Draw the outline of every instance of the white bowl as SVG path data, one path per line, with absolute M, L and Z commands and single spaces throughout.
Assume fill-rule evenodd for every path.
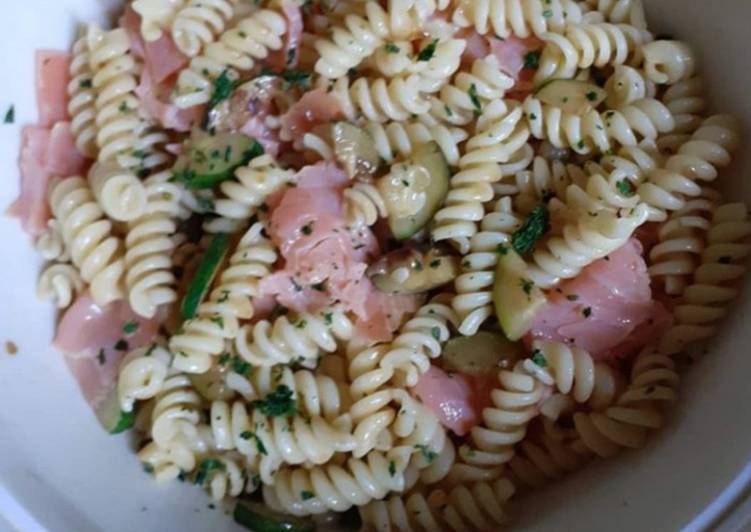
M 76 532 L 154 530 L 234 530 L 236 526 L 222 509 L 209 509 L 207 497 L 197 488 L 176 483 L 160 488 L 141 469 L 126 436 L 107 436 L 100 428 L 67 371 L 60 355 L 49 346 L 53 330 L 53 310 L 34 296 L 40 261 L 16 221 L 1 217 L 2 269 L 0 316 L 0 529 L 68 531 Z M 751 416 L 748 379 L 751 370 L 750 283 L 746 281 L 744 295 L 733 306 L 706 356 L 685 375 L 681 388 L 682 397 L 669 424 L 643 451 L 625 453 L 616 460 L 599 462 L 563 482 L 527 498 L 521 509 L 521 525 L 528 530 L 618 531 L 623 530 L 701 530 L 717 522 L 728 511 L 723 530 L 741 530 L 750 505 L 737 504 L 751 479 Z M 0 113 L 14 103 L 17 121 L 12 125 L 0 124 L 1 210 L 17 195 L 17 157 L 21 125 L 36 121 L 33 82 L 33 50 L 37 48 L 69 48 L 77 22 L 96 19 L 103 23 L 118 4 L 112 0 L 24 0 L 4 3 L 6 16 L 0 56 L 4 81 L 0 97 Z M 751 3 L 747 0 L 719 0 L 712 2 L 677 0 L 646 0 L 653 31 L 686 40 L 698 51 L 714 110 L 735 114 L 746 125 L 751 124 L 751 73 L 748 46 Z M 748 135 L 733 167 L 723 172 L 720 182 L 727 198 L 751 200 L 751 142 Z M 17 344 L 20 352 L 11 358 L 1 347 L 9 339 Z

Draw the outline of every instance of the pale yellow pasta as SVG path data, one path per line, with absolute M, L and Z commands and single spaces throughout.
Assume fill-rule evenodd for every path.
M 48 221 L 47 227 L 44 231 L 37 239 L 34 245 L 35 250 L 46 260 L 51 261 L 67 262 L 71 259 L 69 253 L 66 248 L 62 233 L 62 228 L 60 222 L 53 218 Z
M 185 5 L 175 14 L 171 27 L 171 35 L 175 44 L 182 53 L 189 57 L 194 57 L 200 53 L 203 47 L 214 41 L 224 30 L 227 23 L 233 15 L 235 0 L 190 0 L 180 3 Z
M 47 266 L 40 275 L 37 284 L 37 296 L 41 299 L 51 300 L 59 308 L 67 308 L 72 302 L 75 297 L 83 291 L 84 287 L 84 283 L 78 271 L 74 266 L 64 263 L 56 262 Z
M 363 182 L 356 182 L 343 191 L 343 197 L 345 213 L 344 216 L 348 227 L 355 228 L 374 225 L 380 219 L 385 218 L 388 214 L 387 206 L 381 193 L 376 186 Z
M 435 141 L 449 164 L 453 166 L 457 165 L 460 157 L 460 150 L 459 146 L 468 136 L 466 131 L 457 127 L 449 127 L 439 124 L 431 126 L 418 121 L 380 123 L 371 121 L 365 124 L 364 128 L 371 136 L 379 156 L 388 163 L 392 163 L 396 158 L 408 158 L 413 152 L 414 148 L 420 144 Z
M 562 32 L 567 24 L 574 24 L 580 22 L 582 13 L 578 4 L 572 0 L 500 0 L 496 1 L 486 0 L 461 0 L 453 13 L 452 18 L 453 23 L 461 27 L 471 26 L 482 35 L 490 31 L 499 37 L 506 38 L 512 35 L 523 38 L 532 35 L 542 36 L 548 32 Z
M 140 29 L 142 37 L 147 41 L 156 41 L 161 37 L 163 30 L 168 29 L 172 24 L 179 9 L 183 7 L 185 0 L 134 0 L 132 3 L 132 9 L 140 15 L 141 23 Z
M 348 78 L 344 77 L 337 80 L 331 86 L 331 91 L 339 100 L 345 116 L 351 120 L 361 116 L 368 120 L 383 123 L 391 120 L 404 121 L 414 116 L 418 116 L 427 112 L 430 108 L 430 104 L 420 90 L 420 76 L 414 75 L 394 77 L 390 81 L 380 77 L 374 79 L 362 77 L 351 83 Z
M 385 76 L 390 77 L 402 74 L 417 74 L 420 78 L 420 90 L 429 93 L 437 92 L 459 68 L 461 57 L 466 45 L 465 41 L 461 39 L 453 39 L 437 42 L 428 38 L 421 41 L 421 50 L 432 50 L 431 58 L 425 59 L 420 59 L 420 54 L 412 55 L 412 43 L 404 42 L 387 43 L 376 50 L 372 61 L 376 69 Z
M 667 84 L 671 85 L 691 78 L 696 69 L 696 61 L 694 53 L 686 43 L 672 40 L 657 40 L 644 45 L 641 50 L 644 55 L 644 68 L 648 79 L 658 84 Z
M 674 129 L 674 133 L 685 134 L 693 134 L 701 125 L 703 119 L 701 114 L 705 111 L 706 105 L 702 79 L 699 77 L 692 77 L 673 84 L 666 90 L 662 97 L 663 102 L 673 114 L 676 125 Z
M 580 166 L 573 164 L 566 164 L 557 160 L 550 161 L 540 156 L 536 156 L 532 162 L 531 168 L 516 173 L 513 177 L 513 186 L 507 192 L 518 194 L 514 200 L 514 204 L 517 210 L 522 213 L 527 213 L 547 198 L 556 197 L 563 200 L 568 187 L 573 184 L 582 186 L 586 183 L 588 176 Z
M 136 401 L 143 401 L 153 398 L 163 389 L 165 381 L 168 377 L 172 356 L 165 348 L 155 344 L 153 347 L 138 348 L 128 353 L 122 362 L 118 377 L 118 398 L 121 410 L 125 412 L 132 412 Z
M 89 158 L 97 157 L 98 148 L 96 140 L 97 133 L 96 116 L 96 94 L 93 87 L 93 71 L 89 63 L 90 54 L 88 38 L 84 33 L 73 45 L 71 62 L 69 67 L 70 81 L 67 88 L 68 100 L 67 110 L 71 118 L 71 131 L 75 138 L 76 147 L 80 153 Z
M 607 94 L 605 102 L 610 108 L 618 108 L 632 103 L 645 98 L 654 98 L 656 94 L 656 89 L 654 83 L 646 79 L 642 72 L 630 66 L 620 64 L 615 66 L 613 74 L 607 80 L 604 87 Z M 674 111 L 668 104 L 668 110 Z M 662 102 L 667 105 L 667 101 Z

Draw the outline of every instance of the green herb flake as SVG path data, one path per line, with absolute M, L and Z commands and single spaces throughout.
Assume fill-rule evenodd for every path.
M 539 68 L 539 64 L 541 53 L 538 49 L 537 51 L 531 51 L 524 55 L 524 69 L 536 70 Z
M 123 333 L 127 336 L 134 334 L 138 329 L 139 327 L 139 323 L 135 320 L 130 320 L 123 325 L 122 329 Z
M 416 260 L 412 262 L 411 266 L 415 271 L 419 272 L 423 270 L 423 265 L 421 261 L 417 260 Z
M 311 285 L 312 288 L 317 291 L 321 292 L 325 292 L 327 288 L 326 284 L 326 280 L 322 281 L 322 282 Z
M 434 56 L 438 42 L 438 39 L 436 38 L 428 44 L 418 53 L 417 60 L 422 62 L 429 61 Z
M 301 227 L 301 233 L 307 236 L 307 235 L 311 235 L 313 231 L 313 222 L 309 222 L 309 223 Z
M 3 123 L 8 124 L 13 124 L 15 120 L 15 110 L 14 105 L 10 105 L 10 106 L 6 112 L 3 121 Z
M 440 267 L 441 261 L 441 259 L 435 259 L 429 263 L 429 267 L 433 269 Z
M 481 113 L 482 107 L 480 100 L 478 96 L 476 84 L 472 83 L 468 91 L 469 96 L 472 104 L 474 108 L 474 112 L 477 114 Z
M 297 405 L 292 390 L 287 386 L 282 384 L 277 387 L 275 391 L 269 394 L 264 399 L 253 401 L 254 406 L 263 414 L 270 417 L 288 417 L 297 414 Z
M 592 101 L 596 101 L 597 99 L 597 94 L 595 91 L 591 91 L 586 94 L 586 96 L 587 100 Z
M 92 80 L 93 79 L 87 78 L 80 80 L 78 86 L 79 84 L 79 88 L 92 88 L 93 85 Z
M 333 313 L 331 312 L 325 312 L 324 314 L 323 312 L 324 324 L 327 326 L 331 326 L 333 322 Z
M 496 248 L 496 252 L 500 255 L 503 256 L 507 254 L 509 250 L 510 249 L 506 246 L 502 244 L 498 244 Z
M 435 326 L 431 328 L 431 336 L 440 342 L 441 338 L 441 329 L 437 326 Z
M 152 475 L 154 472 L 154 468 L 151 464 L 147 463 L 146 463 L 144 464 L 143 465 L 143 470 L 148 474 Z
M 98 353 L 96 358 L 100 365 L 104 365 L 106 361 L 106 357 L 105 352 L 103 348 L 101 348 Z
M 450 107 L 447 106 L 449 105 L 444 105 L 444 110 L 447 117 L 451 117 L 453 116 L 453 112 Z
M 546 358 L 543 354 L 539 349 L 534 349 L 532 353 L 531 361 L 541 368 L 545 368 L 548 364 Z
M 547 205 L 543 204 L 532 210 L 520 228 L 513 233 L 512 238 L 512 246 L 517 253 L 524 255 L 530 252 L 534 249 L 536 243 L 549 229 L 549 221 L 550 217 Z
M 304 319 L 302 319 L 296 323 L 295 326 L 296 328 L 301 329 L 305 328 L 307 324 L 307 321 Z
M 252 366 L 247 362 L 241 358 L 236 355 L 232 359 L 231 363 L 231 367 L 234 372 L 244 376 L 248 376 L 252 374 Z
M 553 11 L 551 10 L 547 10 L 543 11 L 543 17 L 546 18 L 551 18 L 553 15 Z
M 525 294 L 530 295 L 534 287 L 534 283 L 530 280 L 523 278 L 519 281 L 520 287 L 521 287 Z
M 225 366 L 223 365 L 225 365 L 230 361 L 231 357 L 230 353 L 226 352 L 224 352 L 219 356 L 218 361 L 219 365 Z
M 114 349 L 120 351 L 126 351 L 129 349 L 129 345 L 127 341 L 123 339 L 119 339 L 114 346 Z
M 225 69 L 214 82 L 214 85 L 211 97 L 209 103 L 209 108 L 213 108 L 220 103 L 230 98 L 238 84 L 236 80 L 231 79 L 229 69 Z
M 616 188 L 620 194 L 626 197 L 630 197 L 634 196 L 635 192 L 635 188 L 631 181 L 627 179 L 622 179 L 616 182 Z
M 577 301 L 579 298 L 579 296 L 575 294 L 570 294 L 566 296 L 566 299 L 569 301 Z
M 118 107 L 118 111 L 121 113 L 127 113 L 131 111 L 131 110 L 128 106 L 126 101 L 122 101 Z
M 394 460 L 389 460 L 388 470 L 391 477 L 394 477 L 396 473 L 396 464 Z
M 303 490 L 300 495 L 302 500 L 307 500 L 311 499 L 315 497 L 314 493 L 308 490 Z
M 218 471 L 226 471 L 226 466 L 220 460 L 208 458 L 201 461 L 196 474 L 194 483 L 200 485 L 204 485 L 205 481 L 214 473 Z
M 384 49 L 386 53 L 392 54 L 399 53 L 400 49 L 397 45 L 391 42 L 389 42 L 384 45 Z
M 437 457 L 437 453 L 433 451 L 423 444 L 419 444 L 414 446 L 416 450 L 419 450 L 421 454 L 428 464 L 432 463 L 435 458 Z
M 592 309 L 591 307 L 587 307 L 582 310 L 582 314 L 585 318 L 589 318 L 592 314 Z
M 224 322 L 223 317 L 219 315 L 215 315 L 210 317 L 209 320 L 214 323 L 218 325 L 221 329 L 224 329 Z

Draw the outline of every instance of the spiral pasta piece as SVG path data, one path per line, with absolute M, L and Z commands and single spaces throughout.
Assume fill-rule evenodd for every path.
M 276 192 L 285 185 L 292 183 L 295 175 L 294 171 L 281 169 L 271 155 L 263 155 L 252 160 L 246 165 L 236 170 L 234 179 L 224 181 L 218 187 L 224 197 L 220 197 L 214 201 L 214 212 L 224 219 L 220 223 L 228 224 L 233 227 L 239 227 L 250 219 L 256 211 L 264 202 L 268 196 Z
M 89 63 L 90 59 L 89 43 L 87 38 L 84 34 L 73 45 L 71 62 L 69 67 L 70 81 L 67 87 L 68 101 L 68 113 L 71 118 L 71 131 L 75 139 L 76 147 L 80 153 L 89 158 L 96 158 L 98 150 L 96 139 L 97 135 L 96 114 L 96 94 L 93 87 L 93 71 Z
M 751 252 L 751 246 L 748 242 L 751 230 L 747 207 L 741 203 L 729 203 L 718 207 L 713 211 L 712 224 L 706 235 L 707 245 L 701 256 L 701 263 L 693 273 L 693 282 L 685 289 L 682 300 L 674 309 L 675 323 L 664 334 L 659 345 L 659 352 L 668 355 L 678 353 L 688 344 L 711 337 L 716 332 L 716 323 L 725 313 L 725 305 L 736 296 L 738 291 L 731 285 L 745 273 L 746 268 L 743 263 Z
M 630 66 L 624 65 L 615 65 L 613 74 L 607 80 L 604 87 L 607 94 L 605 102 L 608 107 L 613 108 L 618 108 L 646 98 L 654 98 L 656 94 L 656 89 L 654 83 L 646 79 L 640 71 Z M 668 109 L 672 112 L 673 111 L 668 104 Z M 667 104 L 669 103 L 663 99 L 663 103 Z
M 155 344 L 151 347 L 144 347 L 133 350 L 123 359 L 118 376 L 118 384 L 117 388 L 119 404 L 122 411 L 127 412 L 133 411 L 135 402 L 147 400 L 153 398 L 162 391 L 169 373 L 172 356 L 164 347 Z
M 578 68 L 585 69 L 594 66 L 600 68 L 609 65 L 620 65 L 628 63 L 638 67 L 641 59 L 643 36 L 637 28 L 623 24 L 618 25 L 607 23 L 582 24 L 570 23 L 566 25 L 565 34 L 557 33 L 548 33 L 540 36 L 546 43 L 534 81 L 538 84 L 552 78 L 573 78 Z
M 252 468 L 259 471 L 263 482 L 273 482 L 273 476 L 282 464 L 296 465 L 303 464 L 323 464 L 329 461 L 336 452 L 350 452 L 354 447 L 355 443 L 352 435 L 335 427 L 321 417 L 315 416 L 308 418 L 298 415 L 290 417 L 266 417 L 256 408 L 251 410 L 241 401 L 236 401 L 230 405 L 224 401 L 214 401 L 211 406 L 211 427 L 216 447 L 221 450 L 236 450 L 243 455 Z
M 364 128 L 372 137 L 379 156 L 388 163 L 392 163 L 398 158 L 407 158 L 412 154 L 415 147 L 421 144 L 433 141 L 437 143 L 448 163 L 454 167 L 458 164 L 460 156 L 459 144 L 468 138 L 466 131 L 457 127 L 449 127 L 439 124 L 430 126 L 423 123 L 414 121 L 405 122 L 389 122 L 384 124 L 372 121 L 365 124 Z
M 461 58 L 467 43 L 462 39 L 435 39 L 427 38 L 421 40 L 420 49 L 432 51 L 431 57 L 426 60 L 421 58 L 419 53 L 416 59 L 411 53 L 413 46 L 411 42 L 401 42 L 389 43 L 376 49 L 372 62 L 376 70 L 388 78 L 400 75 L 416 74 L 420 76 L 420 90 L 429 93 L 437 92 L 444 86 L 460 67 Z
M 210 101 L 214 81 L 224 72 L 231 79 L 236 79 L 239 75 L 238 71 L 248 71 L 254 67 L 256 60 L 266 59 L 270 51 L 280 50 L 283 45 L 282 37 L 287 30 L 287 22 L 280 13 L 269 9 L 261 9 L 239 22 L 232 28 L 224 32 L 217 41 L 206 45 L 202 53 L 192 59 L 189 66 L 179 73 L 176 91 L 173 101 L 179 108 L 187 108 Z
M 706 108 L 702 79 L 698 77 L 693 77 L 672 84 L 663 94 L 662 100 L 674 116 L 676 126 L 673 132 L 677 134 L 692 134 L 700 127 L 703 120 L 702 115 Z
M 589 402 L 590 407 L 595 410 L 602 410 L 613 402 L 617 392 L 615 375 L 614 371 L 608 365 L 601 362 L 597 362 L 585 350 L 558 342 L 535 340 L 532 345 L 533 353 L 538 357 L 525 359 L 523 363 L 524 369 L 547 386 L 553 386 L 562 394 L 570 394 L 574 401 L 578 403 Z M 539 364 L 534 360 L 544 360 L 544 365 Z
M 54 218 L 48 221 L 47 227 L 41 235 L 37 239 L 34 245 L 35 250 L 47 261 L 51 261 L 66 262 L 70 261 L 70 256 L 65 244 L 62 233 L 62 228 L 60 222 Z
M 351 457 L 342 465 L 332 463 L 307 469 L 303 468 L 283 468 L 274 476 L 273 485 L 267 484 L 263 487 L 264 501 L 273 509 L 300 516 L 323 513 L 329 511 L 343 512 L 354 505 L 361 506 L 373 500 L 382 498 L 391 491 L 402 491 L 405 483 L 404 472 L 407 466 L 412 449 L 404 447 L 396 447 L 385 453 L 376 451 L 369 453 L 365 459 Z
M 152 423 L 150 431 L 150 435 L 154 443 L 164 449 L 173 441 L 182 436 L 188 441 L 196 441 L 202 414 L 203 405 L 201 397 L 194 389 L 189 377 L 184 374 L 175 374 L 164 380 L 161 388 L 155 397 L 154 407 L 151 415 Z
M 515 80 L 503 72 L 495 56 L 491 55 L 484 58 L 474 60 L 469 71 L 460 71 L 454 78 L 451 83 L 443 87 L 438 95 L 430 97 L 430 115 L 418 117 L 422 121 L 431 125 L 440 122 L 460 126 L 465 126 L 474 120 L 477 114 L 482 112 L 486 104 L 502 98 L 505 93 L 514 86 Z
M 657 233 L 659 241 L 649 252 L 650 263 L 649 270 L 650 277 L 659 279 L 663 281 L 665 293 L 674 296 L 682 295 L 686 285 L 698 264 L 697 259 L 705 248 L 705 236 L 711 225 L 710 220 L 720 194 L 705 188 L 701 196 L 687 200 L 683 208 L 673 212 L 659 228 Z
M 514 199 L 514 205 L 519 212 L 528 213 L 542 201 L 555 197 L 565 201 L 565 192 L 572 184 L 584 186 L 588 178 L 587 174 L 580 166 L 555 160 L 550 161 L 544 157 L 536 156 L 532 162 L 531 168 L 515 173 L 514 180 L 513 193 L 519 194 Z
M 345 214 L 345 221 L 348 227 L 354 228 L 374 225 L 378 219 L 388 217 L 388 212 L 385 201 L 381 193 L 376 186 L 362 182 L 357 182 L 344 190 L 343 195 Z
M 607 177 L 597 174 L 591 175 L 583 186 L 572 184 L 567 189 L 563 201 L 568 211 L 563 215 L 570 218 L 587 215 L 605 210 L 631 209 L 636 207 L 639 202 L 638 196 L 634 195 L 630 188 L 622 189 L 619 185 L 623 186 L 620 173 L 614 172 Z
M 427 112 L 430 108 L 430 104 L 424 97 L 420 90 L 420 77 L 416 75 L 394 77 L 390 80 L 379 78 L 373 79 L 362 77 L 352 83 L 345 77 L 336 80 L 331 87 L 331 91 L 338 99 L 345 115 L 350 120 L 354 120 L 359 116 L 363 116 L 368 120 L 382 123 L 390 120 L 399 121 L 405 121 L 415 115 L 420 115 Z
M 599 211 L 564 226 L 561 236 L 552 237 L 533 253 L 532 262 L 527 271 L 527 275 L 532 282 L 544 289 L 553 287 L 563 279 L 569 279 L 578 275 L 584 267 L 616 250 L 624 244 L 638 227 L 645 222 L 648 216 L 648 207 L 641 203 L 624 214 L 607 210 Z
M 140 33 L 144 40 L 149 41 L 155 41 L 160 38 L 164 29 L 168 29 L 172 24 L 179 9 L 181 9 L 185 0 L 134 0 L 132 3 L 132 9 L 139 14 L 141 20 Z
M 136 132 L 140 125 L 140 120 L 138 116 L 139 103 L 135 95 L 137 67 L 134 59 L 130 54 L 130 41 L 126 31 L 121 28 L 108 31 L 104 31 L 94 25 L 90 25 L 86 35 L 89 51 L 89 66 L 93 73 L 92 84 L 97 96 L 95 101 L 96 113 L 95 121 L 97 129 L 96 142 L 99 148 L 98 160 L 102 162 L 115 160 L 119 155 L 133 150 L 136 142 Z
M 61 224 L 63 237 L 73 263 L 79 270 L 82 279 L 89 284 L 92 296 L 95 302 L 102 306 L 123 297 L 125 264 L 123 258 L 123 242 L 113 234 L 112 223 L 107 219 L 98 204 L 91 189 L 82 177 L 71 177 L 51 183 L 49 201 L 53 214 Z
M 642 48 L 644 59 L 644 68 L 647 78 L 657 84 L 666 84 L 671 85 L 691 78 L 696 71 L 696 61 L 694 53 L 685 42 L 671 40 L 656 40 L 646 44 Z
M 477 231 L 477 224 L 482 218 L 484 214 L 483 204 L 493 199 L 494 193 L 491 183 L 501 179 L 501 172 L 496 163 L 505 163 L 520 149 L 525 145 L 529 136 L 529 130 L 524 120 L 521 105 L 512 103 L 508 105 L 502 100 L 496 100 L 488 105 L 477 120 L 476 134 L 467 141 L 465 154 L 460 158 L 459 165 L 460 171 L 453 176 L 450 182 L 450 188 L 443 207 L 435 215 L 431 236 L 435 242 L 449 239 L 458 244 L 460 251 L 465 254 L 470 248 L 470 239 Z
M 470 239 L 470 252 L 463 257 L 461 274 L 455 280 L 455 295 L 451 304 L 459 319 L 458 331 L 463 335 L 470 336 L 476 333 L 481 325 L 494 313 L 492 302 L 492 291 L 495 275 L 495 268 L 498 258 L 497 247 L 510 242 L 512 233 L 520 226 L 523 220 L 515 214 L 510 197 L 503 197 L 497 201 L 493 209 L 482 220 L 479 231 Z
M 339 79 L 366 58 L 372 55 L 386 39 L 403 40 L 415 33 L 420 27 L 420 15 L 414 11 L 419 7 L 415 1 L 390 0 L 386 10 L 378 2 L 369 1 L 364 4 L 364 13 L 360 14 L 351 13 L 344 16 L 343 24 L 332 27 L 330 38 L 316 40 L 315 47 L 320 56 L 315 65 L 315 72 L 328 79 Z M 425 17 L 431 13 L 422 13 Z
M 672 115 L 665 105 L 654 99 L 643 99 L 626 106 L 601 113 L 595 110 L 590 110 L 582 116 L 566 113 L 560 108 L 547 104 L 530 95 L 525 100 L 523 105 L 530 131 L 535 138 L 548 141 L 557 148 L 570 148 L 576 152 L 585 155 L 596 149 L 603 154 L 613 149 L 611 142 L 615 141 L 622 146 L 636 146 L 641 139 L 655 140 L 660 134 L 672 131 L 675 125 Z
M 225 29 L 227 22 L 233 17 L 235 0 L 189 0 L 175 14 L 171 27 L 172 39 L 179 50 L 188 57 L 194 57 L 199 54 L 204 47 L 213 42 Z
M 324 353 L 331 353 L 337 349 L 337 340 L 348 340 L 352 335 L 354 326 L 344 311 L 338 308 L 324 309 L 314 313 L 301 313 L 293 322 L 285 316 L 280 316 L 273 321 L 261 320 L 252 326 L 248 325 L 242 327 L 235 341 L 236 351 L 243 359 L 255 366 L 269 366 L 277 364 L 287 364 L 293 361 L 300 361 L 304 364 L 314 364 L 318 357 Z
M 212 357 L 221 354 L 225 349 L 225 341 L 244 334 L 240 327 L 239 320 L 252 318 L 253 312 L 252 298 L 259 295 L 258 284 L 261 278 L 269 274 L 272 266 L 277 259 L 277 254 L 269 239 L 262 234 L 263 226 L 260 222 L 253 225 L 247 230 L 230 259 L 228 268 L 221 273 L 217 286 L 211 292 L 207 301 L 199 305 L 195 318 L 186 321 L 179 333 L 172 336 L 169 343 L 170 350 L 176 354 L 174 365 L 179 370 L 194 373 L 202 373 L 208 370 L 212 363 Z
M 125 241 L 126 252 L 124 257 L 126 269 L 125 281 L 130 306 L 135 313 L 147 318 L 153 317 L 159 306 L 171 303 L 177 299 L 171 256 L 174 249 L 174 242 L 171 237 L 176 231 L 177 227 L 175 221 L 179 210 L 180 188 L 171 182 L 171 172 L 161 172 L 150 177 L 145 181 L 148 198 L 145 213 L 130 225 Z
M 72 302 L 74 298 L 84 290 L 84 282 L 76 268 L 69 264 L 56 262 L 46 267 L 40 275 L 37 285 L 37 297 L 41 299 L 50 300 L 59 308 L 67 308 Z
M 596 13 L 602 16 L 606 21 L 617 24 L 627 24 L 646 31 L 647 24 L 642 0 L 585 0 L 588 7 L 596 11 L 590 11 L 587 15 Z
M 506 38 L 512 35 L 525 38 L 531 35 L 542 36 L 549 32 L 562 32 L 567 24 L 575 24 L 581 21 L 582 12 L 578 4 L 572 0 L 500 0 L 496 2 L 488 0 L 474 1 L 462 0 L 453 13 L 452 22 L 460 27 L 467 27 L 472 26 L 479 34 L 485 34 L 492 30 L 497 37 Z

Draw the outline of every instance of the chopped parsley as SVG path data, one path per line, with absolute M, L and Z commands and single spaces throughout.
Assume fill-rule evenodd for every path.
M 247 362 L 238 356 L 236 355 L 232 358 L 231 365 L 232 369 L 234 372 L 244 376 L 248 376 L 252 374 L 252 366 Z
M 249 440 L 253 439 L 259 454 L 266 455 L 268 454 L 268 452 L 259 436 L 255 432 L 247 430 L 240 433 L 240 437 L 245 440 Z
M 436 38 L 428 44 L 418 53 L 417 60 L 423 62 L 428 61 L 434 56 L 438 42 L 438 39 Z
M 319 283 L 311 285 L 312 288 L 317 291 L 321 292 L 325 292 L 327 288 L 326 284 L 326 280 L 324 280 Z
M 151 464 L 147 463 L 146 463 L 144 464 L 143 465 L 143 470 L 148 474 L 153 474 L 154 472 L 154 468 Z
M 482 109 L 482 106 L 478 96 L 476 84 L 472 83 L 468 91 L 469 96 L 472 104 L 474 108 L 474 112 L 477 114 L 481 113 Z
M 548 364 L 546 358 L 543 354 L 539 349 L 534 349 L 532 355 L 531 359 L 535 364 L 541 368 L 545 368 Z
M 309 222 L 309 223 L 301 227 L 301 233 L 307 236 L 307 235 L 311 235 L 313 231 L 312 226 L 313 226 L 313 222 Z
M 413 269 L 418 272 L 423 270 L 423 265 L 421 261 L 417 260 L 414 260 L 411 265 L 412 269 Z
M 585 318 L 589 318 L 592 314 L 592 309 L 591 307 L 587 307 L 582 310 L 582 314 Z
M 570 294 L 566 296 L 566 299 L 569 301 L 577 301 L 579 298 L 579 296 L 575 294 Z
M 429 263 L 429 267 L 433 269 L 437 268 L 439 267 L 441 263 L 441 259 L 435 259 Z
M 513 233 L 512 238 L 512 246 L 517 253 L 524 255 L 533 250 L 536 243 L 549 229 L 549 212 L 547 206 L 543 204 L 532 210 L 520 228 Z
M 223 352 L 218 359 L 218 363 L 223 366 L 227 364 L 230 361 L 231 357 L 230 353 L 226 352 Z
M 225 69 L 214 82 L 214 85 L 211 97 L 209 103 L 209 109 L 214 107 L 223 101 L 229 99 L 238 85 L 238 81 L 231 79 L 229 72 L 229 69 Z
M 300 495 L 301 495 L 302 500 L 307 500 L 311 499 L 315 497 L 314 493 L 308 490 L 303 490 Z
M 8 124 L 13 124 L 15 120 L 15 110 L 14 105 L 10 105 L 10 106 L 6 112 L 5 117 L 4 115 L 3 123 Z
M 224 322 L 223 317 L 219 315 L 215 315 L 210 317 L 209 320 L 214 323 L 218 325 L 221 329 L 224 329 Z
M 92 79 L 88 78 L 84 79 L 79 80 L 79 87 L 82 88 L 92 88 L 93 84 Z
M 323 315 L 325 325 L 330 326 L 332 325 L 333 321 L 333 313 L 331 312 L 324 312 Z
M 551 18 L 553 15 L 553 11 L 551 10 L 547 10 L 543 11 L 543 17 L 547 18 Z
M 539 62 L 541 53 L 538 49 L 537 51 L 531 51 L 524 55 L 524 69 L 537 70 L 539 67 Z
M 439 341 L 441 340 L 441 331 L 439 327 L 435 326 L 431 328 L 431 333 L 432 337 Z
M 298 69 L 288 69 L 282 72 L 281 76 L 285 81 L 283 89 L 287 90 L 296 87 L 306 89 L 310 87 L 311 79 L 311 73 Z
M 295 326 L 296 328 L 301 329 L 305 328 L 307 324 L 307 321 L 304 319 L 302 319 L 296 323 Z
M 623 179 L 616 182 L 616 188 L 620 194 L 626 197 L 632 197 L 635 193 L 635 188 L 633 184 L 627 179 Z
M 287 386 L 282 384 L 277 387 L 275 391 L 269 394 L 263 399 L 254 401 L 254 406 L 260 410 L 262 414 L 271 417 L 286 417 L 295 415 L 297 411 L 297 405 L 292 390 Z
M 597 99 L 597 94 L 595 91 L 591 91 L 586 94 L 586 96 L 587 100 L 592 101 L 596 101 Z
M 194 483 L 200 485 L 204 485 L 205 481 L 214 473 L 218 471 L 226 471 L 226 466 L 219 460 L 210 458 L 202 460 L 196 474 Z
M 521 278 L 519 284 L 525 294 L 530 295 L 534 287 L 534 283 L 530 280 L 523 278 Z
M 129 345 L 127 341 L 123 339 L 119 339 L 114 346 L 114 350 L 115 349 L 119 351 L 126 351 L 129 349 Z
M 435 458 L 437 457 L 437 453 L 433 451 L 423 444 L 419 444 L 414 446 L 416 450 L 419 450 L 421 454 L 428 464 L 432 463 Z
M 401 50 L 400 49 L 395 43 L 389 42 L 384 45 L 384 49 L 386 53 L 392 54 L 397 53 Z
M 133 334 L 137 331 L 139 327 L 139 323 L 135 320 L 130 320 L 123 325 L 122 330 L 124 334 L 129 336 Z
M 496 248 L 496 252 L 500 255 L 503 256 L 507 254 L 509 249 L 508 248 L 508 247 L 502 244 L 498 244 Z
M 119 112 L 123 113 L 127 113 L 131 111 L 131 110 L 128 106 L 126 101 L 122 101 L 118 107 Z
M 106 361 L 106 359 L 105 352 L 103 348 L 101 348 L 98 353 L 96 358 L 100 365 L 104 365 Z
M 287 51 L 286 64 L 289 65 L 293 64 L 295 62 L 297 54 L 297 49 L 293 47 Z
M 389 462 L 388 469 L 390 476 L 393 477 L 396 473 L 396 466 L 395 461 L 391 460 Z

